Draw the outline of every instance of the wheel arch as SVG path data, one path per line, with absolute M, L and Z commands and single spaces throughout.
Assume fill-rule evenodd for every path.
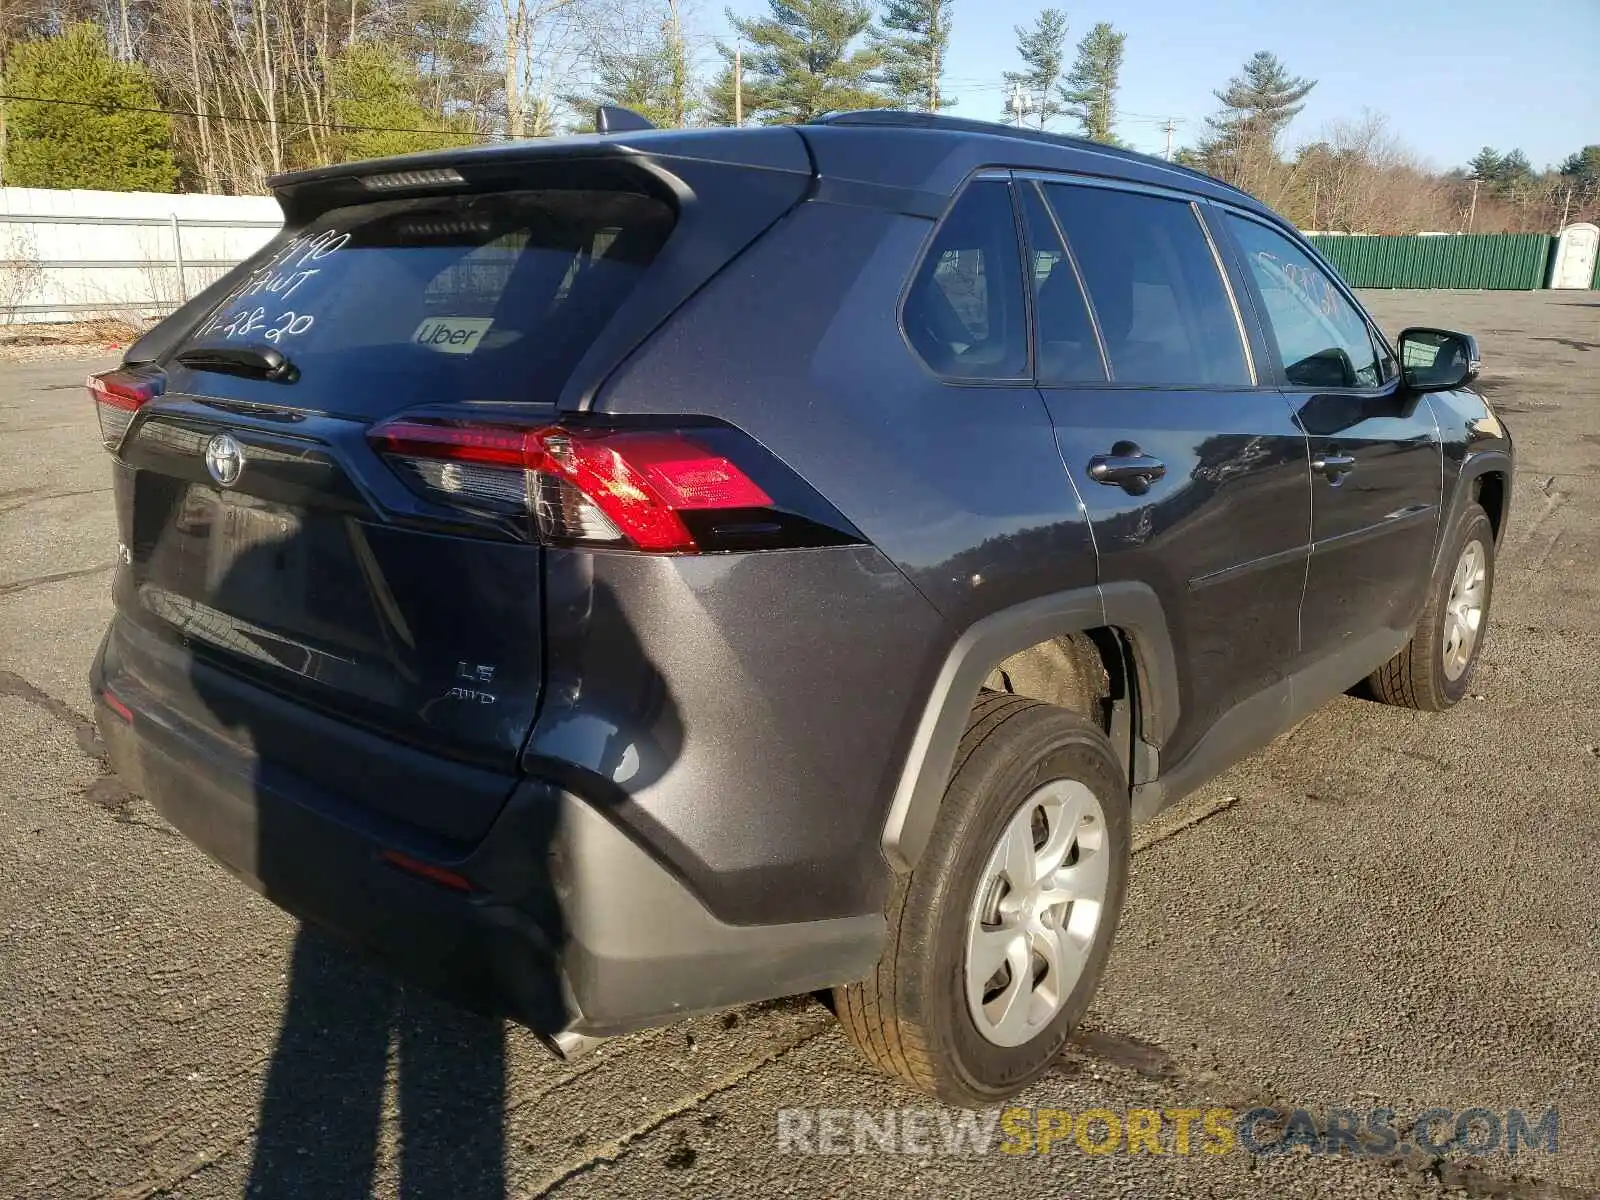
M 1491 523 L 1497 545 L 1503 538 L 1509 517 L 1513 471 L 1513 457 L 1508 451 L 1486 449 L 1469 454 L 1463 462 L 1450 497 L 1445 520 L 1441 527 L 1438 551 L 1442 555 L 1446 533 L 1453 527 L 1462 509 L 1470 503 L 1482 503 Z
M 1122 694 L 1131 744 L 1123 754 L 1131 783 L 1155 777 L 1160 749 L 1180 718 L 1176 665 L 1165 613 L 1154 591 L 1142 583 L 1121 582 L 1048 595 L 986 616 L 962 633 L 948 652 L 923 707 L 893 793 L 882 836 L 882 853 L 897 872 L 913 869 L 931 834 L 969 714 L 986 680 L 1010 658 L 1057 639 L 1087 635 L 1094 643 L 1112 679 L 1112 697 Z

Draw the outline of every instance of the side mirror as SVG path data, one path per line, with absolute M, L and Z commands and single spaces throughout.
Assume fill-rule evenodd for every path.
M 1408 388 L 1417 392 L 1441 391 L 1462 387 L 1476 379 L 1482 367 L 1476 339 L 1467 334 L 1434 328 L 1409 328 L 1400 333 L 1399 352 L 1404 381 Z

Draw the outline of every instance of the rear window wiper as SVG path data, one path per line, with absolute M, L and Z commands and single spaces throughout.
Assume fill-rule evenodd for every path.
M 177 362 L 192 369 L 201 370 L 284 383 L 294 383 L 299 377 L 298 368 L 282 353 L 275 348 L 244 345 L 219 344 L 194 346 L 181 352 L 175 356 Z

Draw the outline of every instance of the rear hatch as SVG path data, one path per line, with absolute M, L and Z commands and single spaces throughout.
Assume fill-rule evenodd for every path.
M 809 173 L 796 137 L 796 171 L 779 187 L 770 171 L 736 171 L 713 156 L 642 155 L 635 148 L 466 155 L 455 165 L 321 174 L 284 185 L 291 225 L 198 313 L 194 305 L 129 354 L 138 363 L 101 386 L 102 429 L 115 455 L 124 567 L 117 580 L 117 650 L 124 668 L 166 704 L 228 738 L 357 802 L 457 839 L 480 836 L 506 797 L 541 695 L 543 626 L 541 546 L 525 524 L 497 518 L 493 503 L 464 507 L 438 502 L 464 486 L 446 461 L 422 485 L 373 449 L 371 428 L 403 413 L 429 422 L 467 411 L 530 421 L 578 406 L 617 361 L 698 285 L 802 195 Z M 759 177 L 738 220 L 714 220 L 735 177 Z M 739 149 L 727 138 L 702 142 L 696 149 Z

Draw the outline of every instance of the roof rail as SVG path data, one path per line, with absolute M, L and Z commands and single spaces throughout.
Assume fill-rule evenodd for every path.
M 867 109 L 826 113 L 810 120 L 805 124 L 896 127 L 973 133 L 1017 139 L 1088 151 L 1151 165 L 1206 181 L 1215 186 L 1247 196 L 1244 192 L 1206 173 L 1144 153 L 1075 136 L 1022 128 L 995 122 L 930 113 L 887 109 Z

